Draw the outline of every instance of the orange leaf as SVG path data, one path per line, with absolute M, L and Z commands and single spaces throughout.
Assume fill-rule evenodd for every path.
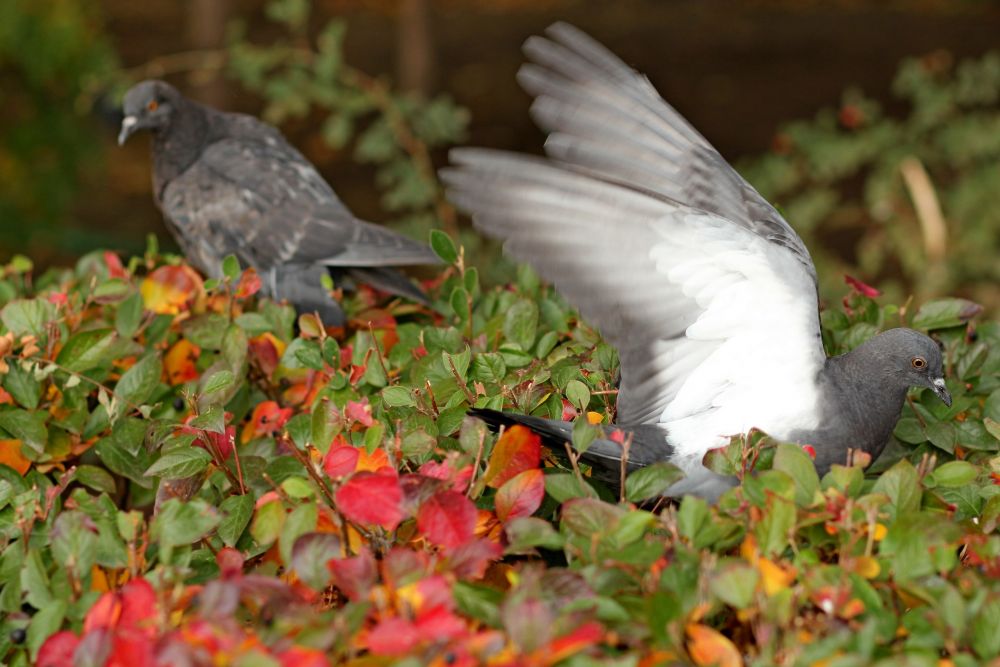
M 276 401 L 263 401 L 255 407 L 249 423 L 245 426 L 241 435 L 241 441 L 244 445 L 255 438 L 280 432 L 284 425 L 292 415 L 292 408 L 281 408 Z
M 498 518 L 505 523 L 516 518 L 530 516 L 538 509 L 544 497 L 545 488 L 543 471 L 538 468 L 533 468 L 524 471 L 507 481 L 498 491 L 495 498 L 495 507 Z
M 540 437 L 528 428 L 520 425 L 514 425 L 505 431 L 494 447 L 483 479 L 486 484 L 493 488 L 499 488 L 510 479 L 522 472 L 539 466 L 541 451 Z
M 168 351 L 164 357 L 163 364 L 170 384 L 175 385 L 184 383 L 199 378 L 195 363 L 198 359 L 201 352 L 200 348 L 186 339 L 181 338 Z
M 391 468 L 388 456 L 385 450 L 381 448 L 377 448 L 369 455 L 365 449 L 359 450 L 359 456 L 357 462 L 357 471 L 364 471 L 377 472 L 384 468 Z
M 0 464 L 4 464 L 15 470 L 23 476 L 31 466 L 31 461 L 25 457 L 22 452 L 22 441 L 18 439 L 6 439 L 0 441 Z
M 196 272 L 188 266 L 162 266 L 156 269 L 141 282 L 140 290 L 146 309 L 159 314 L 177 314 L 188 302 L 197 298 L 203 291 L 203 282 Z
M 742 667 L 743 663 L 740 653 L 730 640 L 712 628 L 701 624 L 687 624 L 686 631 L 688 637 L 687 648 L 690 655 L 695 664 L 700 666 L 733 667 Z

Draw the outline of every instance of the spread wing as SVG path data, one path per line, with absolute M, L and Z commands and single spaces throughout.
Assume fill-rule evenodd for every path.
M 648 82 L 586 36 L 566 26 L 554 27 L 554 41 L 531 39 L 525 49 L 542 64 L 525 68 L 522 80 L 538 97 L 534 108 L 544 127 L 554 132 L 547 146 L 552 160 L 474 149 L 452 152 L 453 167 L 442 172 L 453 201 L 471 214 L 476 228 L 503 241 L 508 254 L 529 264 L 554 285 L 619 349 L 622 370 L 618 407 L 618 422 L 629 424 L 664 423 L 680 449 L 703 450 L 706 430 L 720 436 L 746 431 L 761 416 L 810 402 L 802 387 L 812 387 L 825 359 L 821 344 L 814 268 L 800 239 L 781 217 L 670 107 L 659 98 Z
M 244 136 L 225 138 L 208 145 L 196 162 L 165 188 L 162 207 L 186 253 L 207 260 L 233 253 L 262 270 L 287 263 L 317 263 L 332 266 L 390 266 L 439 262 L 429 247 L 381 227 L 356 219 L 310 163 L 271 129 L 252 138 Z

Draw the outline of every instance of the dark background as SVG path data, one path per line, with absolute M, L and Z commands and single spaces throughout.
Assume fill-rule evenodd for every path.
M 997 48 L 1000 31 L 1000 4 L 968 0 L 892 2 L 820 2 L 692 0 L 424 0 L 372 1 L 320 0 L 314 4 L 313 20 L 319 25 L 335 15 L 347 19 L 346 61 L 364 71 L 389 78 L 395 86 L 430 94 L 446 91 L 472 112 L 468 143 L 538 152 L 542 138 L 527 118 L 528 99 L 514 83 L 523 39 L 561 18 L 582 27 L 651 78 L 659 90 L 730 159 L 766 151 L 781 123 L 814 115 L 818 109 L 837 104 L 844 89 L 852 85 L 891 105 L 888 87 L 902 58 L 944 50 L 957 58 Z M 143 136 L 119 150 L 114 143 L 116 117 L 112 110 L 97 103 L 96 142 L 75 174 L 78 184 L 56 234 L 32 233 L 23 220 L 0 220 L 0 250 L 30 254 L 38 263 L 67 262 L 91 247 L 106 246 L 133 252 L 150 230 L 167 237 L 149 192 L 148 140 Z M 266 40 L 275 29 L 266 19 L 262 0 L 102 0 L 86 10 L 98 36 L 107 40 L 122 68 L 136 68 L 169 54 L 223 46 L 227 23 L 243 20 L 252 39 Z M 281 128 L 315 162 L 358 216 L 377 221 L 387 219 L 373 184 L 373 169 L 353 163 L 350 151 L 333 151 L 317 140 L 314 124 L 303 118 Z M 262 102 L 232 81 L 177 74 L 166 77 L 196 98 L 229 109 L 257 112 Z M 8 124 L 18 120 L 0 113 L 0 120 Z M 445 155 L 435 154 L 436 164 L 443 164 Z

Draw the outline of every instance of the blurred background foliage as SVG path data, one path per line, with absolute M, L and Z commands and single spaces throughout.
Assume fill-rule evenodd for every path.
M 632 63 L 781 209 L 809 244 L 824 279 L 822 294 L 840 294 L 843 272 L 881 286 L 897 301 L 953 293 L 977 299 L 995 312 L 1000 303 L 1000 209 L 1000 56 L 988 52 L 1000 30 L 1000 4 L 993 2 L 840 2 L 591 0 L 156 0 L 140 5 L 122 0 L 5 0 L 0 8 L 0 256 L 23 252 L 42 265 L 68 261 L 97 246 L 138 253 L 149 230 L 166 237 L 149 192 L 148 152 L 142 140 L 114 148 L 118 98 L 129 82 L 148 77 L 168 78 L 192 96 L 222 108 L 255 113 L 276 124 L 313 160 L 359 217 L 385 223 L 422 239 L 432 227 L 457 234 L 488 282 L 510 279 L 512 269 L 463 225 L 442 195 L 434 170 L 445 162 L 448 146 L 467 143 L 538 152 L 542 140 L 527 116 L 528 100 L 513 83 L 523 39 L 560 17 L 578 24 Z

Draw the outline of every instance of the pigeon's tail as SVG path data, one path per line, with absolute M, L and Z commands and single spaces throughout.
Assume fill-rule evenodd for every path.
M 622 441 L 630 439 L 627 467 L 629 472 L 653 463 L 670 460 L 675 450 L 667 442 L 666 429 L 658 425 L 639 425 L 635 426 L 610 426 L 604 428 L 605 438 L 599 438 L 593 441 L 582 456 L 582 460 L 594 466 L 595 476 L 614 485 L 620 480 L 620 474 L 623 446 L 613 438 L 620 432 Z M 482 420 L 495 430 L 502 426 L 523 425 L 540 435 L 544 443 L 558 456 L 565 457 L 565 443 L 572 441 L 573 423 L 508 412 L 473 408 L 467 413 Z
M 287 265 L 263 273 L 265 292 L 275 299 L 286 300 L 293 304 L 300 313 L 318 313 L 323 323 L 328 326 L 343 326 L 346 321 L 345 315 L 339 304 L 322 285 L 321 277 L 326 268 L 318 265 Z
M 350 277 L 354 282 L 367 284 L 379 290 L 403 297 L 426 306 L 430 304 L 428 297 L 425 292 L 410 279 L 395 269 L 388 267 L 352 267 L 342 269 L 343 273 Z

